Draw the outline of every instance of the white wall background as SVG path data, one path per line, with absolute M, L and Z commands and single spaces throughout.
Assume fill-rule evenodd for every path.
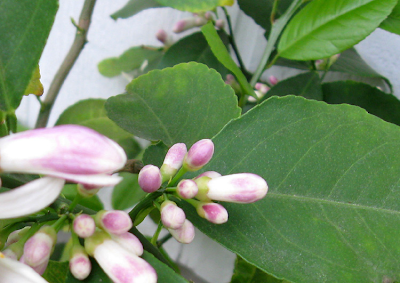
M 108 16 L 124 5 L 128 0 L 115 0 L 111 1 L 99 0 L 95 7 L 92 22 L 88 36 L 88 42 L 66 80 L 54 106 L 49 123 L 53 125 L 62 111 L 79 100 L 86 98 L 105 98 L 122 93 L 127 82 L 123 77 L 109 79 L 100 75 L 97 70 L 97 64 L 104 58 L 117 56 L 130 47 L 141 44 L 156 45 L 162 45 L 155 39 L 154 34 L 161 28 L 172 34 L 172 26 L 179 19 L 190 16 L 190 14 L 177 11 L 167 8 L 147 10 L 131 18 L 114 21 Z M 234 255 L 227 251 L 198 232 L 194 243 L 183 246 L 171 240 L 165 245 L 173 257 L 199 275 L 203 276 L 208 282 L 229 282 L 233 265 Z M 70 18 L 78 20 L 83 1 L 60 0 L 60 7 L 51 33 L 40 61 L 42 80 L 45 90 L 45 94 L 54 75 L 69 49 L 74 37 L 75 29 L 71 23 Z M 396 95 L 400 97 L 400 69 L 397 64 L 400 60 L 400 37 L 378 29 L 366 39 L 357 45 L 357 49 L 363 58 L 380 73 L 391 81 Z M 261 29 L 256 29 L 253 21 L 245 15 L 239 12 L 236 6 L 228 9 L 232 16 L 236 37 L 246 65 L 250 70 L 254 71 L 266 43 Z M 30 127 L 34 126 L 39 108 L 39 104 L 35 97 L 31 96 L 24 99 L 17 113 L 21 122 Z M 295 73 L 285 68 L 274 68 L 268 72 L 275 75 L 279 78 L 285 78 Z M 141 230 L 151 234 L 154 227 L 148 223 L 140 226 Z M 110 190 L 101 193 L 104 198 L 109 197 Z M 204 281 L 193 278 L 198 283 Z M 175 41 L 179 37 L 174 35 Z

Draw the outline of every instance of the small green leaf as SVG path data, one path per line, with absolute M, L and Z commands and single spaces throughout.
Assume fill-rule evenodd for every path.
M 278 82 L 278 84 L 274 86 L 268 91 L 263 100 L 272 96 L 278 96 L 293 95 L 302 96 L 309 99 L 322 100 L 322 95 L 323 97 L 319 75 L 315 72 L 307 72 Z
M 50 260 L 45 272 L 42 277 L 50 283 L 65 283 L 67 274 L 69 271 L 69 263 L 67 262 L 59 262 L 51 260 Z
M 396 6 L 393 9 L 390 15 L 383 21 L 379 27 L 393 33 L 399 34 L 400 36 L 400 2 L 398 2 Z
M 216 7 L 221 6 L 229 5 L 230 6 L 234 4 L 234 0 L 204 0 L 200 1 L 196 0 L 156 0 L 158 3 L 164 6 L 171 7 L 178 10 L 192 12 L 194 13 L 210 11 L 210 10 L 214 10 Z
M 112 14 L 111 17 L 115 20 L 119 18 L 128 18 L 146 9 L 162 7 L 157 1 L 153 0 L 129 0 L 129 2 L 123 7 L 119 10 Z
M 102 203 L 97 195 L 95 195 L 89 198 L 84 198 L 78 203 L 84 206 L 93 210 L 98 211 L 104 209 L 103 203 Z M 77 185 L 75 184 L 66 184 L 63 189 L 61 193 L 64 197 L 72 201 L 73 201 L 75 197 L 77 194 Z
M 283 283 L 283 281 L 275 278 L 260 270 L 253 265 L 250 264 L 238 256 L 237 257 L 235 263 L 234 272 L 230 283 L 261 283 L 259 282 L 266 283 Z
M 146 149 L 143 156 L 143 164 L 146 165 L 151 164 L 156 166 L 160 168 L 162 165 L 169 148 L 161 141 L 154 145 L 151 145 L 147 148 Z
M 44 90 L 41 82 L 40 79 L 41 78 L 39 66 L 37 65 L 32 74 L 31 78 L 27 87 L 24 93 L 24 95 L 26 95 L 33 94 L 37 96 L 41 96 L 42 95 Z
M 371 114 L 375 115 L 388 122 L 400 125 L 400 101 L 394 95 L 385 93 L 375 87 L 362 83 L 350 81 L 340 81 L 338 82 L 326 83 L 322 85 L 324 101 L 331 104 L 338 104 L 345 103 L 358 106 L 363 108 Z
M 0 7 L 0 101 L 0 109 L 6 111 L 14 110 L 18 107 L 34 71 L 37 66 L 51 28 L 58 8 L 58 1 L 54 0 L 40 0 L 24 1 L 2 0 Z
M 282 35 L 278 47 L 278 53 L 283 57 L 296 60 L 309 60 L 326 58 L 339 53 L 351 47 L 363 39 L 376 29 L 383 20 L 389 15 L 398 0 L 361 0 L 357 1 L 335 0 L 313 0 L 292 19 L 287 26 Z
M 138 183 L 138 174 L 132 174 L 123 172 L 118 175 L 124 177 L 122 181 L 114 187 L 112 194 L 112 203 L 113 209 L 122 210 L 130 208 L 141 200 L 146 194 L 140 187 Z
M 257 98 L 256 94 L 255 94 L 253 89 L 242 72 L 230 56 L 229 52 L 219 36 L 212 23 L 208 23 L 201 28 L 201 30 L 205 37 L 212 51 L 217 59 L 228 69 L 235 75 L 239 83 L 244 91 L 249 95 Z
M 113 283 L 113 281 L 106 275 L 102 269 L 98 264 L 93 258 L 90 258 L 92 269 L 90 274 L 87 278 L 83 280 L 79 280 L 74 277 L 71 273 L 69 270 L 67 276 L 65 283 Z
M 60 116 L 55 125 L 72 124 L 81 125 L 92 129 L 116 141 L 120 146 L 124 148 L 128 158 L 135 158 L 141 149 L 139 145 L 131 134 L 121 129 L 112 121 L 108 118 L 104 106 L 106 100 L 102 99 L 87 99 L 80 101 L 66 109 Z
M 226 85 L 218 73 L 202 64 L 192 62 L 179 64 L 174 67 L 161 70 L 154 70 L 133 80 L 127 87 L 127 94 L 122 94 L 108 99 L 106 105 L 108 115 L 117 125 L 139 137 L 153 141 L 162 140 L 168 147 L 178 142 L 183 142 L 190 146 L 199 139 L 212 137 L 230 120 L 240 115 L 240 109 L 237 105 L 237 99 L 232 89 Z
M 103 76 L 110 77 L 118 76 L 123 72 L 130 72 L 138 69 L 144 64 L 148 66 L 142 70 L 144 71 L 140 70 L 140 74 L 145 73 L 153 68 L 157 65 L 163 54 L 162 51 L 155 47 L 138 46 L 130 48 L 121 55 L 122 56 L 109 58 L 105 59 L 98 64 L 98 70 Z
M 206 64 L 209 68 L 213 68 L 219 72 L 223 78 L 227 75 L 229 71 L 222 65 L 214 55 L 211 50 L 204 36 L 201 32 L 197 32 L 183 38 L 170 47 L 165 54 L 159 63 L 158 68 L 161 69 L 168 67 L 172 67 L 177 64 L 187 62 L 194 61 L 200 63 Z M 218 33 L 225 46 L 228 46 L 228 41 L 227 34 L 223 31 L 219 31 Z

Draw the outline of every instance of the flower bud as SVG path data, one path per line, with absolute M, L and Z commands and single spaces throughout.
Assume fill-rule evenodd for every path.
M 215 171 L 207 171 L 199 175 L 192 180 L 194 180 L 198 179 L 202 177 L 208 177 L 212 179 L 215 178 L 223 176 L 219 173 Z
M 82 184 L 78 184 L 77 186 L 77 190 L 78 194 L 85 198 L 88 198 L 93 196 L 97 194 L 101 187 L 93 186 L 89 186 Z
M 163 29 L 159 29 L 161 30 L 158 30 L 156 34 L 156 38 L 162 43 L 165 45 L 169 45 L 171 44 L 171 40 L 170 40 L 168 35 L 166 31 Z
M 193 180 L 185 179 L 179 182 L 177 186 L 177 191 L 176 191 L 179 196 L 185 199 L 190 199 L 195 197 L 198 192 L 198 188 L 196 183 Z
M 1 275 L 0 282 L 13 283 L 46 283 L 48 282 L 39 275 L 30 267 L 20 262 L 7 258 L 0 252 L 0 273 Z
M 124 166 L 126 161 L 126 156 L 122 148 L 116 143 L 110 139 L 86 127 L 75 125 L 63 125 L 50 128 L 35 129 L 0 138 L 0 165 L 1 171 L 20 173 L 41 174 L 48 175 L 75 182 L 84 184 L 104 186 L 117 184 L 121 178 L 117 176 L 110 176 L 110 174 Z
M 76 234 L 80 237 L 82 238 L 86 238 L 92 235 L 95 231 L 96 227 L 94 219 L 90 216 L 86 214 L 81 214 L 74 219 L 73 224 L 73 229 Z
M 192 145 L 192 146 L 185 157 L 183 166 L 189 171 L 196 171 L 200 169 L 209 162 L 213 155 L 214 151 L 214 146 L 213 142 L 209 139 L 203 139 Z
M 161 173 L 159 168 L 153 165 L 145 165 L 140 171 L 138 175 L 138 182 L 143 191 L 150 193 L 157 191 L 160 187 L 162 183 L 162 178 Z
M 184 223 L 186 218 L 185 214 L 183 210 L 177 206 L 175 202 L 169 201 L 168 200 L 163 202 L 161 206 L 161 220 L 163 224 L 166 228 L 175 229 L 181 228 Z
M 12 244 L 11 246 L 4 250 L 2 252 L 5 257 L 15 260 L 19 260 L 17 259 L 22 255 L 18 256 L 17 252 L 14 251 L 12 247 L 14 246 Z
M 216 203 L 199 203 L 199 204 L 196 208 L 197 212 L 201 217 L 206 219 L 210 222 L 216 224 L 221 224 L 227 222 L 228 218 L 228 213 L 226 209 L 221 205 Z
M 222 19 L 217 19 L 215 24 L 218 29 L 223 29 L 225 26 L 225 21 Z
M 195 234 L 194 226 L 193 225 L 190 221 L 186 219 L 183 225 L 178 229 L 168 229 L 168 230 L 175 239 L 179 242 L 184 244 L 188 244 L 193 241 Z
M 271 85 L 276 85 L 278 83 L 278 79 L 274 76 L 273 75 L 269 76 L 269 79 L 268 79 Z
M 137 237 L 131 233 L 127 232 L 118 235 L 112 234 L 111 233 L 111 238 L 126 250 L 140 257 L 143 253 L 143 246 Z
M 70 270 L 72 275 L 77 279 L 79 280 L 83 280 L 88 277 L 91 271 L 91 263 L 87 254 L 85 250 L 82 246 L 78 245 L 73 247 L 70 254 L 69 265 Z
M 269 90 L 270 88 L 265 84 L 260 83 L 256 83 L 255 88 L 257 90 L 258 90 L 261 96 L 260 97 L 264 96 Z
M 184 158 L 187 152 L 187 148 L 185 144 L 183 143 L 177 143 L 172 146 L 168 151 L 165 157 L 163 164 L 160 169 L 162 176 L 162 182 L 164 182 L 168 180 L 174 176 L 180 168 L 182 166 Z
M 189 29 L 193 28 L 197 26 L 196 18 L 194 17 L 190 17 L 192 18 L 188 18 L 180 20 L 174 24 L 173 31 L 175 33 L 180 33 Z
M 102 210 L 97 213 L 95 217 L 95 221 L 98 226 L 103 229 L 109 233 L 117 234 L 121 234 L 126 232 L 131 229 L 133 224 L 131 219 L 127 213 L 123 211 L 117 210 L 108 211 Z
M 16 230 L 10 233 L 5 244 L 5 248 L 6 247 L 10 245 L 19 241 L 24 234 L 26 234 L 27 230 L 28 232 L 30 228 L 31 227 L 27 226 L 19 230 Z
M 227 175 L 209 180 L 207 184 L 208 190 L 207 197 L 213 200 L 217 200 L 222 201 L 238 203 L 251 203 L 261 199 L 267 194 L 268 188 L 266 181 L 258 175 L 250 173 L 241 173 L 239 174 Z
M 33 235 L 24 245 L 24 262 L 28 265 L 32 267 L 37 267 L 46 263 L 49 259 L 54 247 L 57 238 L 57 234 L 54 228 L 50 226 L 43 226 L 40 230 Z

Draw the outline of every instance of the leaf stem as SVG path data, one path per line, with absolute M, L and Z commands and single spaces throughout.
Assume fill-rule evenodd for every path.
M 157 241 L 160 233 L 163 227 L 163 225 L 161 221 L 160 221 L 158 225 L 157 229 L 153 236 L 151 240 L 151 243 L 155 246 L 157 246 Z
M 277 10 L 279 2 L 279 0 L 274 0 L 272 9 L 271 13 L 270 18 L 271 25 L 273 25 L 275 21 L 275 17 Z
M 87 35 L 91 19 L 92 14 L 96 0 L 85 0 L 79 19 L 79 23 L 77 27 L 74 41 L 69 51 L 64 60 L 53 79 L 51 83 L 48 91 L 44 100 L 41 105 L 35 128 L 39 128 L 46 127 L 52 108 L 62 86 L 66 78 L 73 66 L 84 46 L 87 41 Z
M 295 12 L 300 6 L 302 4 L 302 0 L 294 0 L 290 6 L 281 17 L 272 24 L 271 30 L 264 53 L 260 62 L 252 78 L 251 77 L 250 85 L 254 87 L 264 71 L 269 58 L 280 35 L 287 23 Z

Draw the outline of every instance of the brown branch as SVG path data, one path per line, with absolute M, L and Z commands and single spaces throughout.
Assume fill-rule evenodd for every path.
M 79 19 L 79 23 L 76 27 L 76 33 L 74 41 L 69 51 L 59 69 L 53 79 L 50 86 L 46 96 L 42 103 L 40 111 L 37 119 L 35 128 L 39 128 L 46 127 L 53 106 L 59 92 L 66 78 L 79 55 L 84 46 L 87 41 L 87 34 L 91 20 L 92 14 L 96 0 L 85 0 Z

